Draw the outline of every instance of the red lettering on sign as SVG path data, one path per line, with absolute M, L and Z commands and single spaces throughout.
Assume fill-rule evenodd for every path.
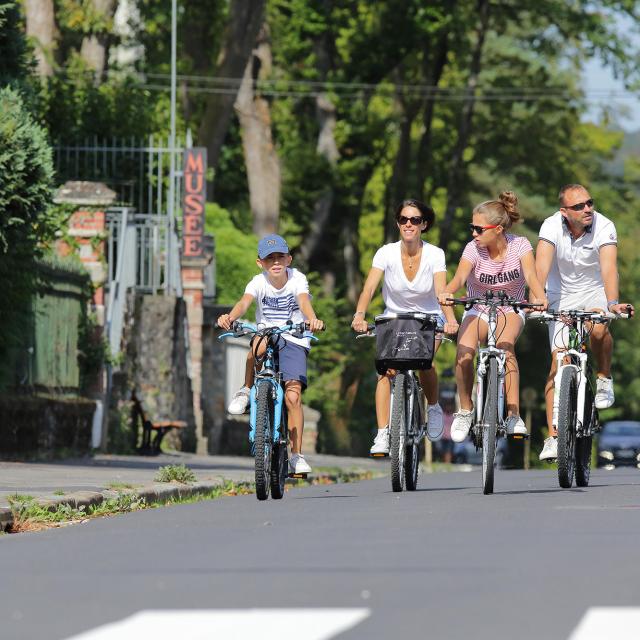
M 185 207 L 185 216 L 198 215 L 202 215 L 204 208 L 204 197 L 200 194 L 187 194 L 184 199 Z
M 184 257 L 197 257 L 202 255 L 203 249 L 203 245 L 201 237 L 185 236 L 184 241 Z
M 203 174 L 204 172 L 203 154 L 193 152 L 196 150 L 188 150 L 186 153 L 186 160 L 185 173 L 198 173 Z
M 184 231 L 183 231 L 185 235 L 197 235 L 202 232 L 204 227 L 203 222 L 203 218 L 200 216 L 185 216 L 184 221 Z
M 204 175 L 201 173 L 185 173 L 185 189 L 187 193 L 198 193 L 202 191 L 204 184 Z

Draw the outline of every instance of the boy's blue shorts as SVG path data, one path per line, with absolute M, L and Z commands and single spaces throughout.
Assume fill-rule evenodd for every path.
M 307 359 L 309 350 L 302 346 L 283 339 L 278 342 L 279 354 L 279 369 L 282 375 L 282 381 L 292 380 L 301 381 L 303 390 L 307 387 Z

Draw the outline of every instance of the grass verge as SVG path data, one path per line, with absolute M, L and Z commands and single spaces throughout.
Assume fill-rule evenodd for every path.
M 218 499 L 224 497 L 253 494 L 255 490 L 254 483 L 228 481 L 211 489 L 199 490 L 196 486 L 188 495 L 172 496 L 162 500 L 148 501 L 134 491 L 124 491 L 119 488 L 116 497 L 106 497 L 97 504 L 74 506 L 68 503 L 40 504 L 34 496 L 16 494 L 8 499 L 14 520 L 6 533 L 32 532 L 49 528 L 66 526 L 96 518 L 131 512 L 143 509 L 182 504 L 187 504 Z M 370 479 L 380 474 L 369 471 L 344 471 L 337 468 L 318 467 L 311 478 L 286 481 L 285 490 L 299 487 L 353 482 Z M 173 482 L 184 483 L 176 478 Z

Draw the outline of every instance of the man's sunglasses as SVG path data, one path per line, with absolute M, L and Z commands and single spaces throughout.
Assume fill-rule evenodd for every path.
M 584 210 L 585 206 L 592 207 L 594 203 L 594 199 L 587 199 L 589 200 L 583 202 L 568 206 L 563 207 L 575 211 L 579 211 Z
M 400 216 L 398 219 L 398 224 L 401 226 L 405 225 L 409 222 L 414 226 L 420 226 L 424 221 L 421 216 L 411 216 L 413 217 Z
M 485 230 L 490 229 L 496 228 L 500 225 L 490 225 L 482 226 L 471 224 L 469 224 L 469 228 L 472 233 L 475 231 L 478 235 L 482 235 L 482 234 Z

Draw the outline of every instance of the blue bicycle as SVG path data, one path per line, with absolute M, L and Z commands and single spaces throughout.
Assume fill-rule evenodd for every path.
M 231 330 L 220 335 L 219 340 L 231 337 L 254 336 L 251 345 L 254 357 L 254 383 L 250 392 L 250 428 L 249 439 L 255 459 L 255 471 L 256 497 L 260 500 L 267 500 L 270 490 L 273 499 L 281 499 L 284 495 L 286 477 L 303 478 L 308 474 L 288 474 L 288 455 L 287 451 L 288 437 L 287 414 L 282 381 L 278 360 L 278 341 L 285 339 L 280 336 L 286 332 L 296 337 L 307 337 L 315 341 L 319 339 L 306 330 L 307 326 L 305 322 L 295 324 L 290 321 L 281 327 L 267 327 L 259 328 L 254 325 L 237 321 L 232 324 Z

